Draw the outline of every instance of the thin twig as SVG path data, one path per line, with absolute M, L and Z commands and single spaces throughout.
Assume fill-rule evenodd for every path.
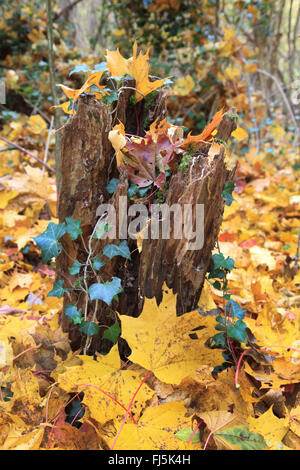
M 14 147 L 30 156 L 39 162 L 49 170 L 54 173 L 56 173 L 56 170 L 55 170 L 42 160 L 38 157 L 24 148 L 17 144 L 1 136 L 0 135 L 0 140 L 2 140 L 9 144 L 10 145 L 14 146 Z
M 52 130 L 54 119 L 54 118 L 52 115 L 50 125 L 47 138 L 46 147 L 45 146 L 44 161 L 43 159 L 44 165 L 47 162 L 48 152 L 50 142 L 50 138 Z M 45 167 L 45 165 L 43 168 L 43 172 L 44 174 Z

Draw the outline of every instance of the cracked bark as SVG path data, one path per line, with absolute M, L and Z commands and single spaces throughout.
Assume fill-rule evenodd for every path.
M 185 204 L 204 204 L 203 246 L 196 250 L 190 250 L 188 237 L 176 240 L 172 224 L 169 239 L 144 240 L 142 253 L 138 252 L 136 240 L 128 239 L 128 245 L 132 255 L 130 261 L 117 257 L 107 261 L 101 272 L 101 282 L 110 281 L 112 276 L 121 277 L 124 292 L 119 297 L 118 303 L 112 302 L 111 308 L 99 300 L 96 318 L 99 324 L 110 325 L 116 320 L 112 312 L 117 310 L 121 314 L 137 316 L 141 313 L 145 297 L 155 297 L 160 303 L 164 281 L 177 295 L 177 314 L 184 314 L 197 306 L 205 276 L 211 260 L 211 253 L 216 243 L 222 220 L 224 205 L 222 194 L 225 182 L 234 178 L 234 171 L 227 170 L 224 160 L 224 149 L 212 158 L 208 156 L 210 145 L 204 144 L 193 159 L 185 173 L 178 169 L 173 172 L 169 186 L 166 205 L 178 204 L 183 212 Z M 144 100 L 135 105 L 130 104 L 130 97 L 134 91 L 124 88 L 121 93 L 112 119 L 107 107 L 89 94 L 82 95 L 79 100 L 77 114 L 69 120 L 63 131 L 61 149 L 61 184 L 59 193 L 58 210 L 59 221 L 63 222 L 66 217 L 81 219 L 82 237 L 72 241 L 69 235 L 64 236 L 62 242 L 64 250 L 57 260 L 57 279 L 63 279 L 65 287 L 70 288 L 70 293 L 65 295 L 64 304 L 72 303 L 84 311 L 85 301 L 85 293 L 76 289 L 76 276 L 71 276 L 68 269 L 73 265 L 75 259 L 82 263 L 86 262 L 88 241 L 97 220 L 96 211 L 100 203 L 110 203 L 114 205 L 118 221 L 119 203 L 119 196 L 127 196 L 128 182 L 126 171 L 119 172 L 115 164 L 114 152 L 108 139 L 108 134 L 113 124 L 121 120 L 129 134 L 143 135 L 144 121 L 146 114 L 151 122 L 163 119 L 166 115 L 166 96 L 165 91 L 160 92 L 146 110 Z M 81 347 L 86 338 L 79 333 L 78 325 L 72 325 L 62 311 L 60 319 L 64 330 L 68 331 L 73 349 Z M 218 129 L 217 137 L 225 142 L 235 127 L 235 122 L 225 115 Z M 100 330 L 100 334 L 93 338 L 89 353 L 107 351 L 112 344 L 101 339 L 104 330 Z M 116 192 L 110 197 L 105 188 L 112 177 L 119 177 L 119 182 Z M 119 242 L 117 229 L 117 240 L 99 240 L 94 256 L 100 256 L 105 244 Z M 88 321 L 94 314 L 95 302 L 88 301 Z M 195 232 L 197 223 L 195 210 L 192 216 L 192 227 Z M 97 281 L 91 272 L 87 281 L 89 285 Z M 127 86 L 133 86 L 129 80 Z

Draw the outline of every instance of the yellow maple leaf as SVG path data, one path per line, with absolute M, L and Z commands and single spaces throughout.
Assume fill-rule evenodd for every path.
M 176 315 L 176 296 L 163 285 L 163 299 L 158 307 L 156 299 L 146 299 L 142 314 L 137 318 L 120 315 L 122 327 L 122 336 L 128 343 L 132 351 L 130 360 L 153 372 L 159 380 L 168 383 L 179 384 L 183 378 L 191 374 L 202 365 L 210 365 L 214 366 L 222 361 L 222 355 L 220 350 L 212 350 L 205 346 L 206 340 L 215 334 L 215 318 L 210 316 L 202 317 L 197 310 L 178 317 Z M 197 326 L 202 328 L 196 331 L 197 339 L 191 339 L 190 335 Z
M 0 191 L 0 209 L 5 209 L 7 206 L 10 200 L 15 198 L 19 194 L 17 191 L 13 191 L 5 190 L 4 191 Z
M 187 444 L 175 436 L 176 432 L 191 427 L 191 417 L 185 417 L 186 409 L 182 402 L 169 402 L 153 407 L 148 407 L 143 414 L 139 421 L 137 426 L 128 420 L 119 435 L 113 450 L 182 450 L 187 449 Z M 201 449 L 200 444 L 193 444 L 192 449 Z M 112 445 L 113 439 L 111 439 L 110 445 Z M 118 422 L 118 427 L 121 425 Z
M 240 127 L 237 127 L 231 134 L 231 136 L 235 137 L 236 139 L 241 140 L 247 137 L 248 135 L 248 134 L 245 130 Z
M 248 417 L 247 422 L 249 423 L 249 427 L 250 431 L 255 432 L 260 434 L 264 437 L 265 441 L 269 447 L 281 443 L 283 438 L 287 432 L 289 428 L 289 418 L 279 418 L 275 416 L 272 410 L 272 406 L 258 418 Z
M 78 101 L 80 95 L 85 92 L 90 92 L 90 88 L 92 85 L 96 85 L 100 91 L 95 93 L 97 100 L 107 93 L 102 91 L 106 86 L 100 86 L 99 83 L 103 73 L 103 71 L 98 71 L 91 74 L 83 85 L 80 89 L 73 89 L 62 84 L 57 84 L 63 91 L 67 97 L 73 100 L 71 109 L 69 109 L 71 105 L 71 101 L 66 102 L 59 105 L 53 106 L 53 108 L 62 108 L 65 113 L 71 114 L 75 114 L 74 107 L 73 105 Z
M 125 415 L 126 410 L 108 396 L 107 393 L 126 407 L 129 405 L 131 399 L 142 380 L 140 377 L 140 371 L 120 370 L 121 362 L 118 351 L 118 347 L 114 346 L 107 356 L 102 356 L 96 362 L 91 356 L 77 356 L 81 360 L 81 364 L 70 367 L 66 367 L 62 364 L 57 370 L 58 374 L 57 379 L 59 386 L 67 392 L 80 391 L 84 391 L 84 402 L 88 407 L 92 417 L 101 423 L 105 423 L 108 419 L 113 419 L 120 415 Z M 132 410 L 137 416 L 145 405 L 145 402 L 152 397 L 153 391 L 144 383 L 139 393 L 139 400 L 134 405 Z M 105 393 L 101 392 L 102 389 Z
M 28 121 L 28 126 L 30 131 L 35 134 L 41 134 L 46 128 L 47 130 L 47 125 L 44 119 L 39 115 L 31 115 Z
M 137 102 L 141 101 L 145 96 L 163 85 L 166 79 L 167 78 L 156 80 L 152 82 L 149 79 L 150 64 L 148 63 L 149 57 L 149 51 L 148 49 L 144 56 L 141 51 L 137 56 L 137 43 L 135 42 L 133 46 L 133 56 L 126 60 L 121 54 L 118 49 L 115 51 L 111 51 L 107 50 L 107 67 L 111 74 L 118 77 L 127 74 L 133 77 L 136 83 L 135 88 L 136 88 L 135 97 Z
M 32 431 L 26 432 L 23 428 L 19 429 L 15 427 L 12 427 L 1 449 L 4 450 L 38 450 L 43 439 L 44 433 L 45 428 L 37 428 Z
M 188 76 L 178 78 L 174 84 L 173 89 L 172 87 L 171 93 L 172 95 L 181 96 L 185 96 L 189 94 L 193 89 L 195 85 L 195 83 L 193 79 L 190 75 L 186 75 Z
M 111 131 L 109 133 L 108 137 L 116 153 L 117 166 L 120 166 L 123 162 L 123 155 L 121 151 L 122 147 L 123 149 L 126 144 L 126 141 L 124 124 L 121 121 L 119 124 L 115 125 Z

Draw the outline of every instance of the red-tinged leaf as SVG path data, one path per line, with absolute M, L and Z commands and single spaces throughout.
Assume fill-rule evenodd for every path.
M 140 141 L 128 140 L 125 147 L 128 152 L 123 157 L 123 162 L 122 166 L 127 169 L 129 180 L 141 187 L 146 187 L 153 183 L 155 185 L 160 189 L 164 191 L 163 184 L 166 180 L 164 169 L 174 156 L 174 150 L 176 146 L 171 142 L 169 137 L 165 134 L 158 135 L 156 142 L 152 140 L 152 136 L 148 134 L 145 139 L 140 139 Z M 156 177 L 156 170 L 159 169 L 160 173 Z
M 243 192 L 246 186 L 246 182 L 245 179 L 237 178 L 235 182 L 235 187 L 234 192 L 238 194 L 244 193 Z
M 42 275 L 47 275 L 51 277 L 55 276 L 55 271 L 50 269 L 46 266 L 45 265 L 41 267 L 38 270 L 38 272 Z
M 17 308 L 13 308 L 8 305 L 4 305 L 0 307 L 0 315 L 6 315 L 20 313 L 24 313 L 27 311 L 22 309 Z
M 257 244 L 257 240 L 255 239 L 251 239 L 253 240 L 246 240 L 240 243 L 239 246 L 243 248 L 251 248 L 251 247 L 256 245 Z
M 235 235 L 233 233 L 225 232 L 219 235 L 219 241 L 222 242 L 233 242 L 235 238 Z

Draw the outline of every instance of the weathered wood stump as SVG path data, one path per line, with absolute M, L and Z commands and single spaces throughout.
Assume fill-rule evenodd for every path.
M 234 171 L 229 171 L 224 162 L 224 148 L 212 158 L 208 156 L 210 145 L 204 143 L 199 149 L 184 173 L 178 167 L 172 173 L 165 203 L 170 207 L 175 204 L 184 211 L 185 205 L 204 205 L 203 244 L 196 249 L 189 249 L 190 240 L 185 237 L 178 239 L 171 223 L 170 238 L 144 239 L 141 253 L 137 248 L 137 240 L 129 238 L 127 242 L 132 255 L 130 261 L 116 256 L 101 269 L 101 281 L 110 281 L 113 275 L 121 278 L 124 291 L 119 297 L 119 301 L 110 308 L 102 302 L 90 302 L 86 304 L 87 299 L 83 292 L 72 288 L 64 300 L 64 305 L 70 302 L 83 309 L 88 306 L 88 319 L 92 318 L 96 307 L 96 317 L 99 325 L 111 325 L 115 320 L 111 312 L 115 309 L 121 314 L 137 316 L 141 313 L 145 297 L 155 297 L 159 303 L 162 297 L 162 287 L 165 282 L 177 296 L 177 313 L 182 314 L 196 307 L 201 293 L 205 276 L 210 264 L 212 251 L 216 243 L 221 224 L 224 207 L 224 199 L 221 195 L 226 181 L 234 179 Z M 80 97 L 77 114 L 69 120 L 63 131 L 61 150 L 61 184 L 59 189 L 58 208 L 59 222 L 64 221 L 66 217 L 81 219 L 83 233 L 81 237 L 74 241 L 68 236 L 64 236 L 62 242 L 64 250 L 57 260 L 57 279 L 63 279 L 66 287 L 74 287 L 75 279 L 68 270 L 76 260 L 85 263 L 89 238 L 93 231 L 97 220 L 96 213 L 99 204 L 106 203 L 113 204 L 118 215 L 119 196 L 127 196 L 128 180 L 126 171 L 119 171 L 116 165 L 115 153 L 108 139 L 108 134 L 114 124 L 120 120 L 124 125 L 127 133 L 144 136 L 144 121 L 146 114 L 149 122 L 160 121 L 166 117 L 166 93 L 162 90 L 146 110 L 144 100 L 135 105 L 130 104 L 131 89 L 125 88 L 120 94 L 116 109 L 112 118 L 106 105 L 96 100 L 92 94 L 85 94 Z M 64 330 L 69 332 L 72 348 L 79 349 L 85 341 L 85 335 L 81 335 L 76 325 L 71 324 L 62 311 L 61 322 Z M 236 127 L 235 121 L 225 115 L 218 128 L 217 137 L 225 142 Z M 99 337 L 94 337 L 88 351 L 92 353 L 110 347 L 100 338 L 104 330 L 100 328 Z M 112 197 L 105 188 L 112 177 L 120 178 L 117 188 Z M 96 254 L 101 252 L 103 246 L 113 240 L 99 240 Z M 196 211 L 192 213 L 192 228 L 194 233 L 197 227 Z M 90 273 L 89 284 L 97 281 Z M 118 229 L 116 229 L 117 238 L 112 243 L 118 243 Z M 128 87 L 133 85 L 129 80 Z

